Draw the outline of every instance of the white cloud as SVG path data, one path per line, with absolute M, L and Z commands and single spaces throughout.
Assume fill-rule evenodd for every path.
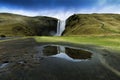
M 0 9 L 0 13 L 11 13 L 24 15 L 31 16 L 46 16 L 53 17 L 64 20 L 68 18 L 70 15 L 74 14 L 74 11 L 70 11 L 60 10 L 47 10 L 33 11 L 22 10 L 14 9 L 10 9 L 3 7 L 1 8 Z
M 1 13 L 12 13 L 25 15 L 32 16 L 38 15 L 39 14 L 31 11 L 20 10 L 16 9 L 10 9 L 5 7 L 1 7 L 0 10 Z
M 46 10 L 42 11 L 39 11 L 38 13 L 39 15 L 50 16 L 60 19 L 64 20 L 68 18 L 70 15 L 74 14 L 74 11 L 70 10 L 72 11 L 59 10 Z
M 4 7 L 0 8 L 0 12 L 3 12 L 1 13 L 5 12 L 19 14 L 30 16 L 48 16 L 57 18 L 63 20 L 67 19 L 68 17 L 74 14 L 85 13 L 89 14 L 90 13 L 119 13 L 120 15 L 120 7 L 119 9 L 120 5 L 119 6 L 113 5 L 111 6 L 105 6 L 99 7 L 95 7 L 91 9 L 87 9 L 73 10 L 67 10 L 67 11 L 62 9 L 58 10 L 47 10 L 33 11 L 22 10 L 12 9 L 6 8 Z
M 120 7 L 119 9 L 120 5 L 118 6 L 114 5 L 112 6 L 105 6 L 98 10 L 97 11 L 97 12 L 106 13 L 113 13 L 120 14 Z

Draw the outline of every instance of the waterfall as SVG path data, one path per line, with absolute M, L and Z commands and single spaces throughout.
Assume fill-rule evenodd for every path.
M 56 36 L 61 36 L 61 35 L 65 28 L 65 22 L 66 24 L 65 20 L 58 20 L 57 27 L 57 31 Z
M 65 53 L 65 47 L 63 46 L 57 46 L 58 53 L 60 54 L 61 53 Z
M 57 25 L 57 31 L 56 36 L 59 36 L 60 32 L 60 20 L 58 20 Z
M 58 54 L 52 56 L 54 57 L 63 58 L 63 59 L 72 60 L 72 61 L 74 60 L 65 53 L 65 47 L 63 46 L 57 46 Z

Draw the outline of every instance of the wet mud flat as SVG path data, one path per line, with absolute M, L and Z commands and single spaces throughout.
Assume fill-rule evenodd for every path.
M 3 36 L 5 37 L 0 37 L 0 40 L 6 40 L 11 39 L 22 38 L 20 37 L 9 37 Z
M 59 43 L 38 43 L 33 39 L 25 39 L 23 40 L 17 40 L 4 42 L 0 43 L 0 80 L 120 80 L 120 55 L 114 52 L 112 52 L 103 48 L 89 45 L 80 45 L 74 44 L 74 45 L 67 43 L 69 44 Z

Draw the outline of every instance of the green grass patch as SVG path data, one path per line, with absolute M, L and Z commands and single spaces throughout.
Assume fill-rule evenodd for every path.
M 30 37 L 32 36 L 26 37 L 16 38 L 4 40 L 0 40 L 0 42 L 10 41 L 13 40 L 17 40 L 21 39 L 22 40 L 28 38 L 34 38 L 36 42 L 56 42 L 60 43 L 61 42 L 65 42 L 79 44 L 94 45 L 103 47 L 108 48 L 115 50 L 116 50 L 120 51 L 120 35 L 115 35 L 117 36 L 64 36 L 60 37 L 56 36 L 52 37 L 48 36 L 41 36 L 43 37 L 38 36 Z
M 120 36 L 71 36 L 67 37 L 69 36 L 57 37 L 48 37 L 42 36 L 44 37 L 34 37 L 37 42 L 67 42 L 79 44 L 86 44 L 100 46 L 113 49 L 115 50 L 119 50 L 120 52 Z

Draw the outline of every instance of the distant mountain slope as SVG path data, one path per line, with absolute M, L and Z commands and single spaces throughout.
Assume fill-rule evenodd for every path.
M 31 17 L 19 15 L 7 13 L 0 13 L 0 35 L 11 36 L 32 36 L 36 35 L 40 36 L 45 35 L 52 35 L 56 33 L 57 27 L 57 19 L 49 17 L 41 16 Z
M 71 16 L 67 19 L 66 24 L 66 28 L 64 32 L 63 31 L 63 35 L 93 35 L 91 34 L 99 35 L 104 34 L 102 35 L 106 34 L 104 35 L 111 34 L 120 34 L 120 14 L 75 14 Z

